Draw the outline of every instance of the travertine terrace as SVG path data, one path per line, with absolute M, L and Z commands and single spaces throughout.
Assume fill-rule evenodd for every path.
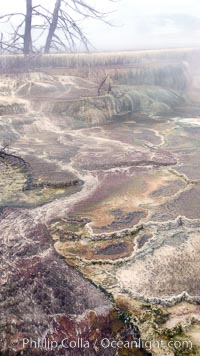
M 104 336 L 111 338 L 146 338 L 150 334 L 160 340 L 166 340 L 170 337 L 192 340 L 194 347 L 188 355 L 198 354 L 200 342 L 196 335 L 199 326 L 200 280 L 199 247 L 200 225 L 200 166 L 199 162 L 200 142 L 200 109 L 198 60 L 200 52 L 195 50 L 149 52 L 73 56 L 49 56 L 33 64 L 29 71 L 20 74 L 20 58 L 17 65 L 11 57 L 1 63 L 0 104 L 0 143 L 3 149 L 0 153 L 0 227 L 1 267 L 2 271 L 0 297 L 1 322 L 0 327 L 1 353 L 14 355 L 22 350 L 21 339 L 31 335 L 35 337 L 54 336 L 58 342 L 61 335 L 73 338 L 77 334 L 91 340 L 90 355 L 116 355 L 112 349 L 104 350 L 92 346 L 94 341 Z M 108 75 L 110 83 L 109 92 L 105 86 L 97 96 L 98 81 L 97 71 L 100 77 Z M 131 350 L 133 355 L 148 355 L 148 351 L 144 348 Z M 162 355 L 176 355 L 175 351 L 164 345 Z M 76 355 L 89 353 L 78 348 L 69 355 Z M 161 355 L 161 351 L 153 347 L 153 355 Z M 125 355 L 127 350 L 121 349 L 118 354 Z M 181 348 L 179 355 L 186 355 L 185 350 Z

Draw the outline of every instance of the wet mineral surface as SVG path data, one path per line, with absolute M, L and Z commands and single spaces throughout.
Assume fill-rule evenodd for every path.
M 147 104 L 147 92 L 153 100 L 156 88 L 140 88 L 141 95 L 145 95 L 145 104 L 140 97 L 140 110 L 124 113 L 128 103 L 121 103 L 121 116 L 116 111 L 116 94 L 111 98 L 106 95 L 94 102 L 90 100 L 81 104 L 74 101 L 65 100 L 65 95 L 92 89 L 91 82 L 73 77 L 55 76 L 33 73 L 12 82 L 14 109 L 10 108 L 2 111 L 9 92 L 4 92 L 8 79 L 2 78 L 5 82 L 0 123 L 0 144 L 10 146 L 0 152 L 0 221 L 1 271 L 0 308 L 1 320 L 0 329 L 1 353 L 7 355 L 16 355 L 23 350 L 25 355 L 54 355 L 55 351 L 40 349 L 30 350 L 30 344 L 23 348 L 22 340 L 26 338 L 55 340 L 59 346 L 63 338 L 74 340 L 77 336 L 89 341 L 89 349 L 81 349 L 80 345 L 67 351 L 61 348 L 56 351 L 58 355 L 116 355 L 116 349 L 102 349 L 100 342 L 104 338 L 111 340 L 153 340 L 164 341 L 161 351 L 156 344 L 149 351 L 147 347 L 118 350 L 119 355 L 148 355 L 148 351 L 155 355 L 198 355 L 200 343 L 198 335 L 199 330 L 200 276 L 199 252 L 200 220 L 200 166 L 199 161 L 200 139 L 200 121 L 198 114 L 192 115 L 192 108 L 187 107 L 187 115 L 183 115 L 183 103 L 179 97 L 179 111 L 165 115 L 153 112 L 147 116 L 147 110 L 153 102 Z M 183 342 L 178 350 L 167 345 L 167 341 L 188 340 L 193 344 L 190 350 Z M 172 101 L 174 93 L 170 94 L 160 89 L 157 101 Z M 126 87 L 133 104 L 136 88 Z M 98 116 L 101 108 L 104 117 Z M 91 118 L 84 122 L 86 116 Z M 38 92 L 42 95 L 39 101 Z

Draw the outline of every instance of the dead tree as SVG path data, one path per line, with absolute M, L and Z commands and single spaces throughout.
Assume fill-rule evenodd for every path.
M 44 52 L 47 53 L 49 53 L 51 46 L 53 38 L 55 34 L 56 29 L 58 24 L 59 14 L 60 9 L 62 0 L 56 0 L 55 6 L 54 9 L 52 16 L 52 20 L 50 24 L 49 29 L 48 35 L 46 41 Z
M 31 34 L 32 28 L 32 13 L 33 11 L 32 0 L 26 0 L 26 10 L 25 23 L 24 40 L 24 46 L 23 53 L 26 55 L 30 54 L 32 51 L 32 38 Z
M 72 0 L 68 1 L 62 0 L 56 0 L 53 12 L 51 13 L 41 5 L 40 10 L 37 9 L 38 15 L 42 16 L 46 21 L 48 25 L 48 33 L 45 44 L 44 49 L 44 53 L 49 53 L 51 50 L 73 52 L 76 48 L 79 42 L 87 51 L 91 45 L 87 37 L 81 27 L 82 20 L 90 18 L 94 18 L 105 22 L 110 25 L 111 25 L 105 18 L 107 15 L 107 13 L 101 12 L 90 6 L 87 1 L 81 0 Z M 81 16 L 81 20 L 77 20 L 77 15 Z M 44 28 L 42 24 L 41 29 Z M 112 1 L 114 0 L 107 0 Z
M 110 94 L 112 91 L 112 79 L 111 79 L 109 74 L 103 69 L 100 70 L 96 71 L 98 70 L 93 70 L 89 72 L 89 79 L 95 84 L 94 88 L 95 88 L 96 95 L 100 96 L 101 95 Z
M 9 53 L 13 53 L 17 52 L 18 53 L 22 52 L 26 55 L 30 53 L 32 46 L 31 36 L 32 24 L 32 0 L 26 0 L 26 13 L 11 13 L 4 15 L 0 16 L 0 22 L 5 23 L 7 23 L 12 29 L 12 31 L 11 36 L 4 40 L 5 35 L 1 37 L 1 51 L 4 52 Z M 13 26 L 12 22 L 12 18 L 19 18 L 19 22 L 17 26 Z
M 39 5 L 33 6 L 32 4 L 32 0 L 25 0 L 26 4 L 26 13 L 12 13 L 0 16 L 0 22 L 6 22 L 11 26 L 12 30 L 11 36 L 6 39 L 1 41 L 1 48 L 2 52 L 19 53 L 21 52 L 27 55 L 33 52 L 37 53 L 42 51 L 48 54 L 51 50 L 58 52 L 74 52 L 80 43 L 87 51 L 91 45 L 87 37 L 81 27 L 82 20 L 90 18 L 100 20 L 110 25 L 110 23 L 106 20 L 107 12 L 102 12 L 89 5 L 86 0 L 55 0 L 54 10 L 52 12 L 43 6 L 41 0 Z M 13 26 L 11 22 L 13 17 L 19 18 L 19 23 L 17 26 Z M 38 47 L 38 39 L 44 41 L 44 45 Z M 32 40 L 33 36 L 37 39 Z M 107 0 L 113 2 L 116 0 Z M 36 37 L 35 34 L 39 34 Z
M 97 90 L 98 94 L 99 97 L 101 93 L 101 90 L 104 86 L 107 80 L 108 76 L 107 74 L 105 78 L 103 78 L 103 81 L 102 79 L 99 85 Z

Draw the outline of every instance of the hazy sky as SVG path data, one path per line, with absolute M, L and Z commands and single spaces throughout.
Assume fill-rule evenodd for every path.
M 115 2 L 111 2 L 108 0 L 84 0 L 91 5 L 104 11 L 113 11 L 107 18 L 116 26 L 108 28 L 104 23 L 94 20 L 86 20 L 82 23 L 82 27 L 95 47 L 97 51 L 106 50 L 129 50 L 139 48 L 186 46 L 200 46 L 200 0 L 119 0 Z M 7 0 L 1 4 L 0 14 L 3 14 L 7 12 L 22 11 L 25 5 L 25 0 Z M 53 8 L 55 0 L 33 0 L 33 4 L 46 4 L 49 8 Z

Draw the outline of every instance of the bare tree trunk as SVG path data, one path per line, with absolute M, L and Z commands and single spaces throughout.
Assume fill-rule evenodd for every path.
M 52 20 L 51 24 L 50 25 L 48 34 L 45 46 L 45 50 L 44 51 L 45 53 L 49 53 L 51 46 L 52 41 L 55 31 L 56 30 L 59 16 L 59 12 L 61 5 L 62 0 L 56 0 L 56 1 L 53 13 Z
M 31 36 L 32 18 L 32 9 L 33 11 L 32 4 L 32 0 L 26 0 L 26 10 L 25 25 L 24 42 L 24 53 L 25 55 L 29 54 L 32 50 L 32 40 Z
M 98 87 L 98 96 L 102 95 L 101 94 L 101 90 L 106 82 L 108 77 L 108 75 L 106 75 L 100 83 Z

